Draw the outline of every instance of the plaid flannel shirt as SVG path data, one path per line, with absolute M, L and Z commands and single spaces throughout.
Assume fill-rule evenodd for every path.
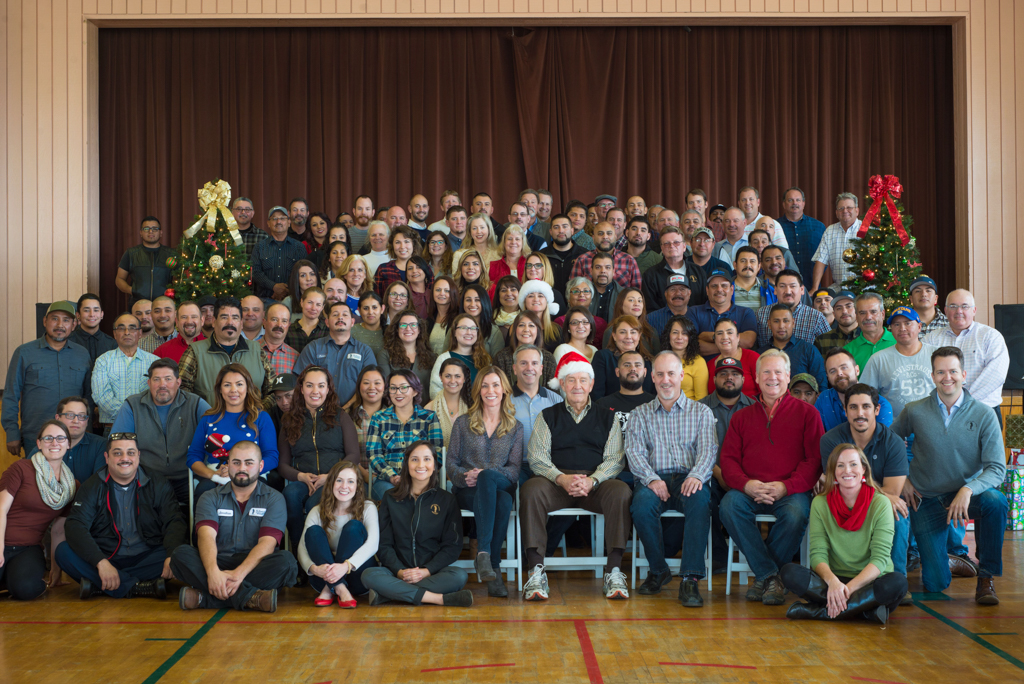
M 440 461 L 444 444 L 440 424 L 435 413 L 419 406 L 414 406 L 413 414 L 405 424 L 401 423 L 396 416 L 395 408 L 392 406 L 374 413 L 370 420 L 365 439 L 366 451 L 374 477 L 378 479 L 387 479 L 399 474 L 404 456 L 404 450 L 408 445 L 420 440 L 426 440 L 433 445 Z
M 270 349 L 265 336 L 258 341 L 268 357 L 273 369 L 278 376 L 292 373 L 295 363 L 298 358 L 299 352 L 285 342 L 282 342 L 280 346 L 275 350 Z
M 792 310 L 795 321 L 793 337 L 814 344 L 818 337 L 830 331 L 830 327 L 824 315 L 819 311 L 798 302 Z M 772 338 L 771 332 L 768 327 L 770 305 L 766 305 L 757 311 L 758 331 L 758 347 L 765 347 L 771 342 Z
M 631 287 L 640 288 L 642 283 L 641 273 L 635 259 L 630 255 L 620 251 L 612 250 L 613 257 L 614 279 L 624 288 Z M 591 280 L 591 272 L 592 260 L 597 251 L 591 251 L 577 257 L 570 274 L 570 279 L 577 277 L 584 277 Z

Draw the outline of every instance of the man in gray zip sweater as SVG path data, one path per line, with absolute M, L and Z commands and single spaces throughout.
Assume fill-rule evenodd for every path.
M 909 476 L 902 494 L 911 506 L 911 523 L 921 554 L 923 584 L 927 592 L 941 592 L 950 585 L 951 576 L 946 548 L 947 527 L 951 523 L 974 519 L 979 565 L 976 602 L 982 605 L 998 605 L 992 577 L 1002 575 L 1002 549 L 1008 504 L 1005 497 L 997 488 L 1005 476 L 1005 451 L 1000 429 L 991 408 L 974 399 L 963 387 L 965 380 L 963 353 L 957 347 L 940 347 L 931 356 L 932 376 L 936 389 L 923 399 L 907 404 L 891 428 L 902 437 L 915 435 Z

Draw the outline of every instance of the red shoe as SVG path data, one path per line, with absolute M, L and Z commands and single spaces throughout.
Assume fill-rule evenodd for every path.
M 333 604 L 333 600 L 330 598 L 320 598 L 319 596 L 314 599 L 314 605 L 318 607 L 328 607 Z
M 338 601 L 339 607 L 346 609 L 355 609 L 357 606 L 357 602 L 354 598 L 348 601 L 343 601 L 339 596 Z

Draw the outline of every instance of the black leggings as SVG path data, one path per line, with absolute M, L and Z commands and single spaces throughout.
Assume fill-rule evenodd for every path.
M 35 546 L 5 546 L 3 550 L 4 564 L 0 569 L 0 584 L 5 585 L 13 599 L 20 600 L 30 600 L 38 598 L 46 591 L 47 585 L 45 579 L 46 573 L 45 560 L 42 547 L 36 544 Z
M 788 590 L 801 598 L 814 603 L 822 603 L 814 593 L 808 591 L 813 580 L 825 584 L 823 579 L 811 569 L 795 563 L 788 563 L 781 568 L 780 575 L 783 583 Z M 897 608 L 908 590 L 908 584 L 905 575 L 896 572 L 892 572 L 880 576 L 866 586 L 873 589 L 876 598 L 881 604 L 885 604 L 890 614 Z M 853 578 L 837 576 L 845 585 Z

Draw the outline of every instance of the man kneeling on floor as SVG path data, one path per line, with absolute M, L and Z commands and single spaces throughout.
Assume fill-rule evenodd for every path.
M 206 492 L 200 497 L 195 514 L 198 550 L 190 546 L 180 546 L 173 554 L 171 564 L 175 577 L 190 586 L 182 588 L 178 599 L 183 611 L 198 608 L 218 609 L 227 608 L 272 612 L 276 610 L 278 588 L 295 584 L 298 564 L 290 551 L 278 549 L 286 528 L 287 512 L 284 496 L 258 478 L 263 465 L 259 447 L 251 441 L 241 441 L 231 449 L 228 459 L 228 483 Z
M 55 560 L 64 572 L 80 583 L 80 598 L 85 599 L 103 592 L 114 598 L 166 597 L 166 580 L 171 579 L 170 556 L 175 549 L 187 543 L 187 526 L 170 483 L 158 473 L 147 473 L 140 466 L 140 456 L 135 433 L 114 433 L 109 436 L 105 453 L 106 467 L 91 476 L 81 485 L 65 526 L 66 540 L 55 549 Z
M 550 594 L 542 556 L 547 544 L 546 525 L 549 513 L 564 508 L 577 507 L 605 515 L 608 554 L 604 578 L 604 596 L 613 599 L 628 599 L 628 590 L 625 577 L 620 568 L 631 524 L 629 508 L 631 495 L 628 485 L 615 477 L 622 471 L 624 459 L 622 432 L 614 412 L 594 410 L 590 397 L 594 379 L 593 368 L 586 358 L 567 345 L 560 345 L 556 352 L 557 361 L 556 376 L 566 401 L 544 409 L 536 420 L 528 448 L 528 459 L 534 475 L 521 488 L 522 523 L 527 566 L 533 569 L 524 588 L 523 600 L 546 600 Z M 596 555 L 604 549 L 594 549 Z

